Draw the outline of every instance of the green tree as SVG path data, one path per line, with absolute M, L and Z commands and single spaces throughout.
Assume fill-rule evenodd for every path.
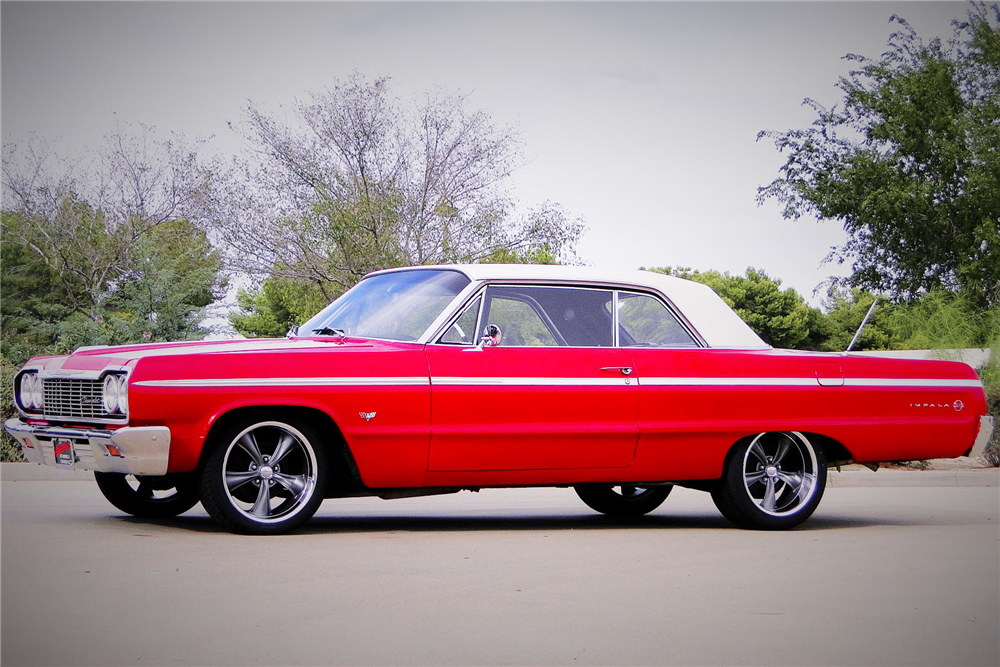
M 0 310 L 6 345 L 3 354 L 10 360 L 21 364 L 29 354 L 66 350 L 84 344 L 112 344 L 150 340 L 173 340 L 199 338 L 208 333 L 201 325 L 205 308 L 223 294 L 226 281 L 221 275 L 222 257 L 212 249 L 206 233 L 184 218 L 149 219 L 134 211 L 120 218 L 113 204 L 90 192 L 90 197 L 108 209 L 95 207 L 70 189 L 60 194 L 53 187 L 48 208 L 28 199 L 9 198 L 0 217 L 3 263 L 0 268 L 4 297 Z M 9 173 L 5 162 L 5 184 L 24 185 L 7 179 Z
M 825 337 L 822 314 L 816 309 L 807 305 L 801 296 L 792 288 L 780 289 L 781 280 L 771 278 L 762 270 L 748 267 L 744 276 L 736 276 L 716 271 L 693 271 L 688 268 L 660 267 L 647 270 L 696 281 L 708 285 L 767 343 L 776 347 L 798 349 L 816 349 Z
M 895 349 L 943 349 L 986 348 L 1000 342 L 1000 303 L 988 309 L 979 308 L 974 299 L 964 292 L 956 293 L 940 290 L 935 290 L 907 303 L 895 305 L 889 311 L 888 322 L 893 338 L 892 344 Z
M 497 248 L 488 255 L 480 260 L 480 263 L 491 264 L 559 264 L 558 259 L 547 244 L 520 249 L 514 248 Z
M 49 277 L 59 286 L 68 306 L 83 316 L 96 318 L 109 286 L 122 279 L 135 264 L 144 239 L 158 226 L 187 216 L 203 198 L 211 174 L 199 166 L 196 153 L 178 141 L 159 141 L 150 129 L 142 125 L 135 133 L 127 125 L 107 136 L 90 163 L 73 162 L 51 153 L 36 141 L 23 145 L 8 143 L 3 146 L 3 233 L 6 241 L 20 243 L 47 267 Z
M 1000 7 L 973 3 L 966 21 L 954 22 L 954 37 L 945 43 L 937 37 L 925 43 L 902 17 L 891 17 L 897 28 L 888 41 L 888 50 L 878 59 L 847 55 L 858 67 L 838 82 L 843 104 L 828 109 L 811 99 L 804 100 L 818 115 L 810 127 L 783 132 L 763 131 L 757 136 L 770 138 L 787 159 L 775 181 L 759 189 L 758 202 L 776 198 L 788 219 L 810 213 L 822 220 L 838 220 L 850 236 L 845 245 L 832 251 L 830 259 L 853 264 L 849 284 L 904 300 L 934 289 L 963 290 L 981 307 L 1000 300 L 1000 133 Z
M 67 293 L 67 286 L 59 280 L 55 272 L 30 248 L 10 232 L 19 223 L 18 216 L 9 212 L 1 212 L 0 217 L 0 284 L 4 296 L 0 301 L 0 356 L 19 366 L 30 357 L 59 349 L 56 345 L 59 335 L 59 324 L 75 312 L 73 302 L 82 298 L 80 294 L 74 295 Z
M 240 289 L 237 296 L 238 311 L 230 313 L 229 318 L 235 330 L 244 336 L 253 337 L 282 337 L 294 326 L 301 324 L 328 304 L 330 299 L 338 295 L 324 293 L 315 282 L 274 276 L 265 279 L 258 289 Z
M 145 340 L 189 340 L 202 338 L 208 331 L 202 324 L 206 308 L 223 295 L 227 282 L 222 275 L 222 256 L 211 245 L 205 232 L 185 218 L 165 222 L 152 228 L 137 241 L 133 262 L 116 280 L 103 305 L 103 311 L 133 324 L 124 335 L 133 340 L 139 335 Z
M 0 362 L 4 381 L 0 389 L 3 420 L 14 416 L 11 391 L 13 375 L 29 357 L 46 354 L 63 354 L 80 345 L 109 344 L 202 338 L 207 332 L 202 323 L 205 308 L 222 294 L 225 282 L 219 275 L 222 259 L 209 245 L 206 235 L 186 220 L 169 221 L 152 229 L 139 242 L 133 254 L 134 265 L 106 284 L 103 296 L 85 314 L 76 308 L 86 291 L 81 285 L 60 280 L 39 256 L 15 236 L 7 236 L 17 216 L 3 211 L 4 226 L 0 235 L 0 270 L 3 296 L 0 306 Z M 19 456 L 12 440 L 4 433 L 1 437 L 4 460 L 17 460 Z M 66 293 L 76 290 L 76 301 Z
M 154 141 L 144 129 L 140 136 L 111 135 L 93 170 L 77 174 L 65 163 L 30 146 L 20 153 L 17 146 L 5 145 L 3 168 L 4 201 L 0 217 L 0 361 L 3 373 L 2 418 L 13 416 L 10 389 L 12 375 L 32 355 L 64 353 L 80 345 L 202 338 L 207 331 L 202 325 L 205 308 L 223 294 L 226 282 L 221 273 L 222 257 L 212 248 L 206 233 L 182 215 L 198 192 L 201 175 L 190 153 L 176 150 L 177 146 Z M 2 434 L 4 460 L 17 455 L 11 440 Z

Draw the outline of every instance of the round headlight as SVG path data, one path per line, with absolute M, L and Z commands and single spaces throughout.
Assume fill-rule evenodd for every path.
M 26 373 L 21 376 L 19 391 L 19 400 L 22 407 L 27 410 L 34 410 L 34 386 L 37 376 L 35 373 Z
M 103 411 L 107 414 L 113 414 L 119 409 L 119 403 L 120 383 L 117 375 L 106 375 L 103 385 L 102 402 Z
M 33 374 L 25 374 L 20 377 L 19 396 L 19 401 L 22 408 L 31 409 L 32 404 L 31 385 Z
M 33 375 L 33 380 L 31 390 L 32 402 L 33 408 L 40 410 L 44 407 L 44 401 L 43 380 L 37 375 Z
M 123 375 L 119 377 L 119 385 L 118 404 L 120 412 L 124 415 L 127 415 L 128 411 L 128 384 L 126 376 Z

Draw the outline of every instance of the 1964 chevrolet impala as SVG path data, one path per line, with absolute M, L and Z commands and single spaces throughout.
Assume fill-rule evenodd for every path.
M 156 344 L 80 349 L 68 356 L 32 358 L 15 378 L 15 395 L 20 417 L 4 424 L 30 462 L 93 470 L 106 499 L 126 513 L 148 517 L 175 516 L 200 502 L 221 525 L 244 533 L 277 533 L 292 529 L 312 516 L 324 498 L 370 495 L 393 498 L 487 487 L 573 486 L 585 504 L 608 515 L 640 515 L 658 508 L 676 483 L 710 492 L 721 513 L 741 527 L 771 529 L 793 528 L 812 515 L 825 489 L 827 465 L 977 455 L 993 431 L 980 381 L 968 364 L 940 361 L 909 361 L 771 349 L 707 286 L 654 273 L 602 271 L 581 267 L 473 265 L 410 268 L 375 272 L 284 339 Z

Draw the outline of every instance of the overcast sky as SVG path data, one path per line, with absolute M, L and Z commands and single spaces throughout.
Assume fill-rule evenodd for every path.
M 900 13 L 922 36 L 951 35 L 950 20 L 966 16 L 966 3 L 811 3 L 238 3 L 24 3 L 4 1 L 0 6 L 2 65 L 2 140 L 21 142 L 33 131 L 60 152 L 78 154 L 113 129 L 116 118 L 194 137 L 215 136 L 209 147 L 220 152 L 235 152 L 240 144 L 225 123 L 239 120 L 248 99 L 271 110 L 357 71 L 372 77 L 388 75 L 403 99 L 435 86 L 471 94 L 470 105 L 487 109 L 498 123 L 517 125 L 523 135 L 526 163 L 514 176 L 515 193 L 525 205 L 552 199 L 590 227 L 577 251 L 589 265 L 628 268 L 669 265 L 743 272 L 747 266 L 762 268 L 816 303 L 811 291 L 828 275 L 844 274 L 847 268 L 820 264 L 830 247 L 845 239 L 839 224 L 782 220 L 777 204 L 756 205 L 756 188 L 775 178 L 782 159 L 770 142 L 755 142 L 758 130 L 804 127 L 813 117 L 800 103 L 808 96 L 828 105 L 839 101 L 835 81 L 849 70 L 844 53 L 881 54 L 892 29 L 888 17 Z

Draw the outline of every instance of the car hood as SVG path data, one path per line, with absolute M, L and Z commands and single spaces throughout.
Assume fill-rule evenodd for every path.
M 371 348 L 379 345 L 394 346 L 401 344 L 359 339 L 324 338 L 287 338 L 153 343 L 117 346 L 96 346 L 79 348 L 70 355 L 61 357 L 42 357 L 33 359 L 30 365 L 52 371 L 65 370 L 99 370 L 113 366 L 126 367 L 144 358 L 177 356 L 293 352 L 318 348 L 329 349 L 355 349 L 363 347 Z

